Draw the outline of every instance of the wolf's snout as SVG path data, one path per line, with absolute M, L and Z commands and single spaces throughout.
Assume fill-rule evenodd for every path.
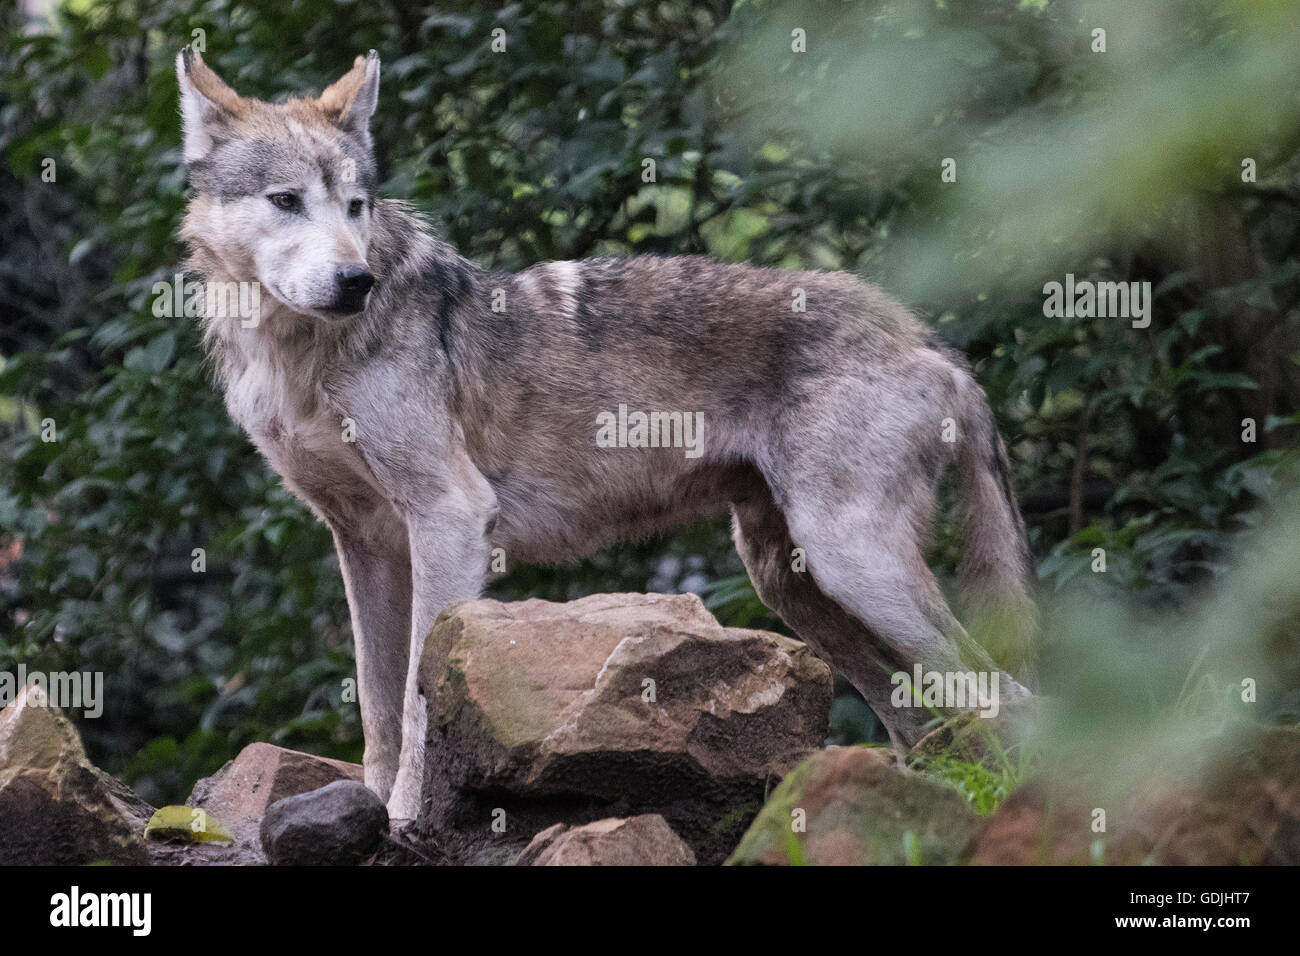
M 366 295 L 374 285 L 374 276 L 364 265 L 347 265 L 336 270 L 335 275 L 337 294 L 333 309 L 342 312 L 357 312 L 363 307 Z

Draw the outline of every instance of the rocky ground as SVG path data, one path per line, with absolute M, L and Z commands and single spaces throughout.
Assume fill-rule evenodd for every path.
M 831 698 L 831 673 L 801 643 L 766 632 L 721 627 L 693 595 L 599 595 L 568 603 L 477 601 L 441 618 L 428 642 L 420 676 L 432 702 L 421 818 L 403 830 L 390 827 L 383 804 L 361 784 L 361 767 L 257 742 L 196 786 L 183 808 L 154 809 L 88 760 L 73 724 L 29 691 L 0 712 L 0 864 L 113 863 L 170 865 L 309 864 L 691 865 L 720 863 L 773 865 L 1122 863 L 1247 864 L 1300 862 L 1300 733 L 1294 728 L 1259 728 L 1196 779 L 1138 794 L 1112 813 L 1106 832 L 1096 832 L 1083 786 L 1033 778 L 984 818 L 955 787 L 900 761 L 889 748 L 823 746 Z M 916 752 L 983 759 L 957 721 L 921 743 Z

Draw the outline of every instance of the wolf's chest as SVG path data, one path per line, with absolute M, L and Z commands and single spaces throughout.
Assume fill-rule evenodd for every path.
M 273 469 L 282 476 L 291 487 L 314 503 L 340 486 L 369 483 L 370 475 L 356 444 L 354 427 L 349 419 L 333 407 L 322 390 L 285 370 L 254 362 L 229 381 L 225 397 L 230 414 L 243 427 Z

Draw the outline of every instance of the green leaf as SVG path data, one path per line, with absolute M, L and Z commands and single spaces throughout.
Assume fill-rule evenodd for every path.
M 207 842 L 230 842 L 234 839 L 218 819 L 204 809 L 178 805 L 170 805 L 155 810 L 146 827 L 145 834 L 147 838 L 158 840 L 178 840 L 198 843 Z

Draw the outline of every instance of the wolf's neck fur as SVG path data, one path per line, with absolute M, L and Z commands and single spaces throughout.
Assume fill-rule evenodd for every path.
M 377 200 L 368 261 L 377 281 L 363 314 L 331 323 L 298 313 L 264 292 L 260 320 L 254 328 L 244 328 L 238 318 L 203 317 L 203 338 L 222 386 L 228 389 L 251 364 L 269 365 L 298 391 L 317 392 L 328 369 L 366 361 L 386 343 L 412 339 L 443 353 L 452 375 L 447 384 L 452 386 L 490 353 L 491 322 L 485 304 L 486 273 L 436 237 L 409 203 L 395 200 Z M 194 231 L 181 229 L 190 252 L 185 267 L 208 283 L 248 280 L 230 273 Z M 301 396 L 312 404 L 317 396 Z

